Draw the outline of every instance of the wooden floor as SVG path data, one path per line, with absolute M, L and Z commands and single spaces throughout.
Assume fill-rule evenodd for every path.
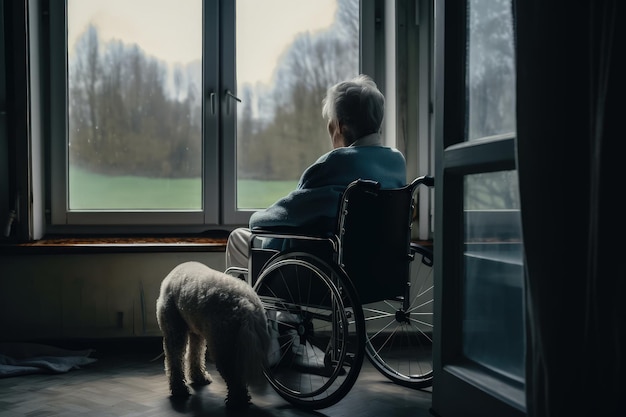
M 160 354 L 160 340 L 136 343 L 128 347 L 128 343 L 109 342 L 107 346 L 97 347 L 94 356 L 98 361 L 83 368 L 63 374 L 49 375 L 31 375 L 0 379 L 0 416 L 85 416 L 90 417 L 113 416 L 230 416 L 271 417 L 312 416 L 319 417 L 330 416 L 423 417 L 430 416 L 431 390 L 414 390 L 393 384 L 380 374 L 365 360 L 363 368 L 355 385 L 347 396 L 334 406 L 322 410 L 312 411 L 296 409 L 280 397 L 268 386 L 259 392 L 252 392 L 252 405 L 244 412 L 230 412 L 224 407 L 225 385 L 210 363 L 209 368 L 215 381 L 207 386 L 197 389 L 190 398 L 182 402 L 172 401 L 169 396 L 161 358 L 152 360 Z

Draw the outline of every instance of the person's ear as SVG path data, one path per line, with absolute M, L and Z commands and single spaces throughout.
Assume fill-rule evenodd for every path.
M 332 136 L 335 129 L 335 128 L 334 124 L 332 120 L 328 120 L 327 125 L 327 130 L 330 136 Z

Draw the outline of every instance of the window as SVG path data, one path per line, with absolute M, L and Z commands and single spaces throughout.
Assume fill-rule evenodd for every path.
M 147 228 L 151 231 L 198 231 L 214 227 L 246 224 L 252 210 L 264 208 L 294 188 L 302 170 L 330 148 L 320 103 L 329 85 L 360 73 L 360 2 L 356 0 L 226 0 L 134 0 L 49 0 L 50 49 L 50 125 L 51 129 L 49 195 L 49 231 L 101 230 L 114 233 Z
M 464 257 L 462 297 L 462 327 L 463 353 L 467 358 L 512 381 L 524 383 L 524 349 L 525 345 L 523 311 L 523 256 L 520 208 L 517 181 L 517 171 L 511 170 L 465 175 L 464 180 Z
M 513 30 L 510 0 L 489 1 L 485 0 L 470 0 L 468 6 L 467 84 L 467 111 L 468 123 L 466 140 L 472 140 L 515 132 L 515 71 L 513 45 Z
M 226 157 L 225 190 L 229 193 L 236 189 L 235 196 L 226 195 L 224 211 L 228 223 L 246 221 L 249 210 L 266 207 L 295 188 L 302 172 L 322 154 L 332 149 L 327 133 L 325 121 L 321 119 L 321 102 L 329 86 L 342 79 L 353 77 L 359 73 L 359 0 L 292 1 L 276 0 L 261 2 L 254 0 L 238 0 L 236 6 L 235 45 L 236 57 L 236 82 L 241 102 L 237 104 L 235 97 L 229 96 L 229 103 L 237 106 L 235 158 Z M 267 10 L 270 3 L 277 12 Z M 236 161 L 236 166 L 230 167 L 231 161 Z
M 68 124 L 67 137 L 68 211 L 195 210 L 202 209 L 202 48 L 202 2 L 197 0 L 178 3 L 175 12 L 179 19 L 171 20 L 167 17 L 174 11 L 171 2 L 131 2 L 67 0 L 68 55 L 67 96 Z M 149 7 L 153 11 L 147 15 L 141 12 Z
M 435 261 L 435 307 L 434 369 L 437 389 L 433 391 L 433 410 L 437 415 L 458 416 L 476 413 L 487 416 L 525 415 L 525 385 L 524 263 L 519 194 L 515 154 L 515 74 L 512 0 L 459 0 L 451 2 L 437 1 L 436 6 L 446 17 L 436 22 L 436 38 L 446 39 L 436 64 L 438 99 L 436 148 L 437 186 L 435 190 L 435 204 L 443 210 L 436 218 Z M 458 400 L 447 401 L 452 396 Z

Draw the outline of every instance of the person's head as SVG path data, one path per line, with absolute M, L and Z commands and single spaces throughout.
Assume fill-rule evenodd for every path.
M 372 79 L 365 75 L 360 75 L 352 79 L 338 83 L 329 88 L 323 101 L 322 116 L 328 120 L 328 129 L 334 147 L 348 146 L 361 137 L 374 133 L 379 133 L 383 119 L 385 99 Z

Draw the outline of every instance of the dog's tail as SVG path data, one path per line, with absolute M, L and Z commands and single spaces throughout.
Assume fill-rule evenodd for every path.
M 264 309 L 260 305 L 254 309 L 254 313 L 248 317 L 248 319 L 241 323 L 238 340 L 241 342 L 237 344 L 237 356 L 242 367 L 242 371 L 245 375 L 245 380 L 251 385 L 260 386 L 265 380 L 262 370 L 268 365 L 268 352 L 270 343 L 270 339 L 267 327 L 267 322 Z

